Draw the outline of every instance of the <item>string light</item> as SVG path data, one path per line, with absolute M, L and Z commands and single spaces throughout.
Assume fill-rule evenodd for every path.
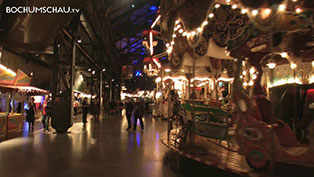
M 251 73 L 249 74 L 254 74 L 255 70 L 254 67 L 251 67 L 249 71 Z
M 201 24 L 204 26 L 206 26 L 208 23 L 208 21 L 206 20 Z
M 216 4 L 215 7 L 215 8 L 219 8 L 220 6 L 220 4 Z
M 198 27 L 197 30 L 200 34 L 201 33 L 203 29 L 200 27 Z
M 252 78 L 254 81 L 257 77 L 257 75 L 255 74 L 254 75 L 253 73 Z
M 212 14 L 211 12 L 209 15 L 209 18 L 213 18 L 214 16 L 213 12 Z
M 172 37 L 175 38 L 176 38 L 176 34 L 173 34 Z
M 245 71 L 244 70 L 242 74 L 245 75 L 248 73 Z
M 242 9 L 241 12 L 243 14 L 247 13 L 249 11 L 246 9 Z
M 181 21 L 177 20 L 176 19 L 175 24 L 179 24 L 180 22 Z
M 197 32 L 193 31 L 190 33 L 194 36 L 196 33 Z
M 170 54 L 172 52 L 173 48 L 171 45 L 167 50 L 167 53 Z
M 230 3 L 232 1 L 230 0 L 226 0 L 226 3 Z
M 296 70 L 297 66 L 296 64 L 292 62 L 290 65 L 290 68 L 294 70 L 295 68 Z
M 232 6 L 232 9 L 236 9 L 237 7 L 236 3 L 235 5 L 234 3 Z
M 173 41 L 171 41 L 171 45 L 174 45 L 176 43 Z
M 284 58 L 288 58 L 288 53 L 287 52 L 283 52 L 279 54 L 282 56 L 280 57 Z
M 181 29 L 180 28 L 179 33 L 183 33 L 183 29 Z
M 301 13 L 303 11 L 299 8 L 297 8 L 296 11 L 296 13 Z
M 185 32 L 183 32 L 182 36 L 186 36 L 188 34 Z
M 312 62 L 312 66 L 314 69 L 314 59 Z
M 278 11 L 282 12 L 286 9 L 286 5 L 285 4 L 281 4 L 280 6 L 279 4 Z
M 253 86 L 254 82 L 252 80 L 249 82 L 249 86 Z
M 166 47 L 169 47 L 171 45 L 168 43 L 166 43 Z
M 264 19 L 268 17 L 269 17 L 269 16 L 271 13 L 271 9 L 267 8 L 263 10 L 262 13 L 262 18 Z
M 252 16 L 256 16 L 258 14 L 258 10 L 254 10 L 250 13 L 252 13 Z

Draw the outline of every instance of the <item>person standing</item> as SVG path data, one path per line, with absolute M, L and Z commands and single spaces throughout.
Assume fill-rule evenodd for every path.
M 48 96 L 45 109 L 45 130 L 48 131 L 49 131 L 49 125 L 50 119 L 52 115 L 51 116 L 52 112 L 52 103 L 51 98 L 52 97 Z
M 83 116 L 82 121 L 85 125 L 87 122 L 88 106 L 89 108 L 87 97 L 85 97 L 82 103 L 82 108 Z
M 99 120 L 100 109 L 99 106 L 99 99 L 97 96 L 96 98 L 92 99 L 90 107 L 90 112 L 93 116 L 95 121 L 98 122 Z
M 134 107 L 134 105 L 132 101 L 128 96 L 126 99 L 125 107 L 126 111 L 126 116 L 128 124 L 128 126 L 126 130 L 129 130 L 131 127 L 131 118 Z
M 48 100 L 48 95 L 47 97 L 46 95 L 45 100 L 42 106 L 42 124 L 45 131 L 46 129 L 46 117 L 47 119 L 46 114 L 46 108 Z
M 35 113 L 35 109 L 34 98 L 31 98 L 30 103 L 29 101 L 28 109 L 27 113 L 26 120 L 29 124 L 29 130 L 35 131 L 34 130 L 34 126 L 35 116 L 34 118 Z
M 75 116 L 77 116 L 79 103 L 77 98 L 76 97 L 73 103 L 74 115 Z
M 144 113 L 144 104 L 142 100 L 143 99 L 137 98 L 136 101 L 134 111 L 134 125 L 133 130 L 136 131 L 137 124 L 137 120 L 139 119 L 141 128 L 142 130 L 144 129 L 143 118 L 142 120 Z

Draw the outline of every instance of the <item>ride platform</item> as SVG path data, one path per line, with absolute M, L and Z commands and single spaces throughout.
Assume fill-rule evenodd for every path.
M 251 169 L 246 162 L 245 157 L 238 154 L 234 148 L 228 148 L 222 144 L 219 144 L 214 141 L 209 141 L 205 138 L 195 135 L 194 140 L 195 144 L 193 148 L 190 144 L 190 141 L 187 137 L 186 144 L 179 148 L 176 144 L 174 140 L 176 134 L 171 132 L 168 140 L 168 132 L 163 132 L 160 138 L 162 143 L 169 148 L 179 154 L 186 157 L 207 165 L 215 167 L 220 169 L 238 174 L 242 176 L 258 177 L 267 176 L 266 172 L 262 173 L 257 172 Z

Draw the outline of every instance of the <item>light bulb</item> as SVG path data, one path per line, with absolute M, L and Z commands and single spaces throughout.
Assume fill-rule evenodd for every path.
M 254 10 L 251 12 L 252 16 L 256 16 L 258 14 L 258 10 Z
M 215 8 L 219 8 L 220 6 L 220 4 L 216 4 L 215 7 Z
M 213 18 L 214 16 L 213 12 L 212 14 L 211 12 L 209 15 L 209 18 Z
M 290 66 L 290 68 L 294 70 L 295 68 L 296 70 L 297 66 L 295 63 L 291 63 Z
M 206 20 L 201 24 L 204 26 L 206 26 L 208 23 L 208 21 Z
M 198 27 L 197 30 L 200 34 L 202 32 L 202 28 L 200 27 Z
M 301 13 L 303 11 L 299 8 L 297 8 L 296 11 L 296 13 Z
M 183 29 L 181 29 L 180 28 L 179 33 L 183 33 Z
M 247 13 L 249 11 L 246 9 L 242 9 L 241 12 L 243 14 Z
M 232 6 L 232 9 L 236 9 L 237 7 L 236 3 L 235 5 L 234 3 Z
M 288 53 L 287 52 L 283 52 L 279 54 L 282 56 L 280 57 L 284 58 L 288 58 Z
M 281 12 L 285 10 L 286 9 L 286 5 L 285 4 L 281 4 L 280 6 L 279 4 L 278 11 L 280 11 Z

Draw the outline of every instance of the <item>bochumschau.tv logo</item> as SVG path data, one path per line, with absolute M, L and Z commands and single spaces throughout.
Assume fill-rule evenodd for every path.
M 44 14 L 68 14 L 79 13 L 80 9 L 69 7 L 63 7 L 45 6 L 40 7 L 28 6 L 9 6 L 5 7 L 6 14 L 35 14 L 39 13 Z

